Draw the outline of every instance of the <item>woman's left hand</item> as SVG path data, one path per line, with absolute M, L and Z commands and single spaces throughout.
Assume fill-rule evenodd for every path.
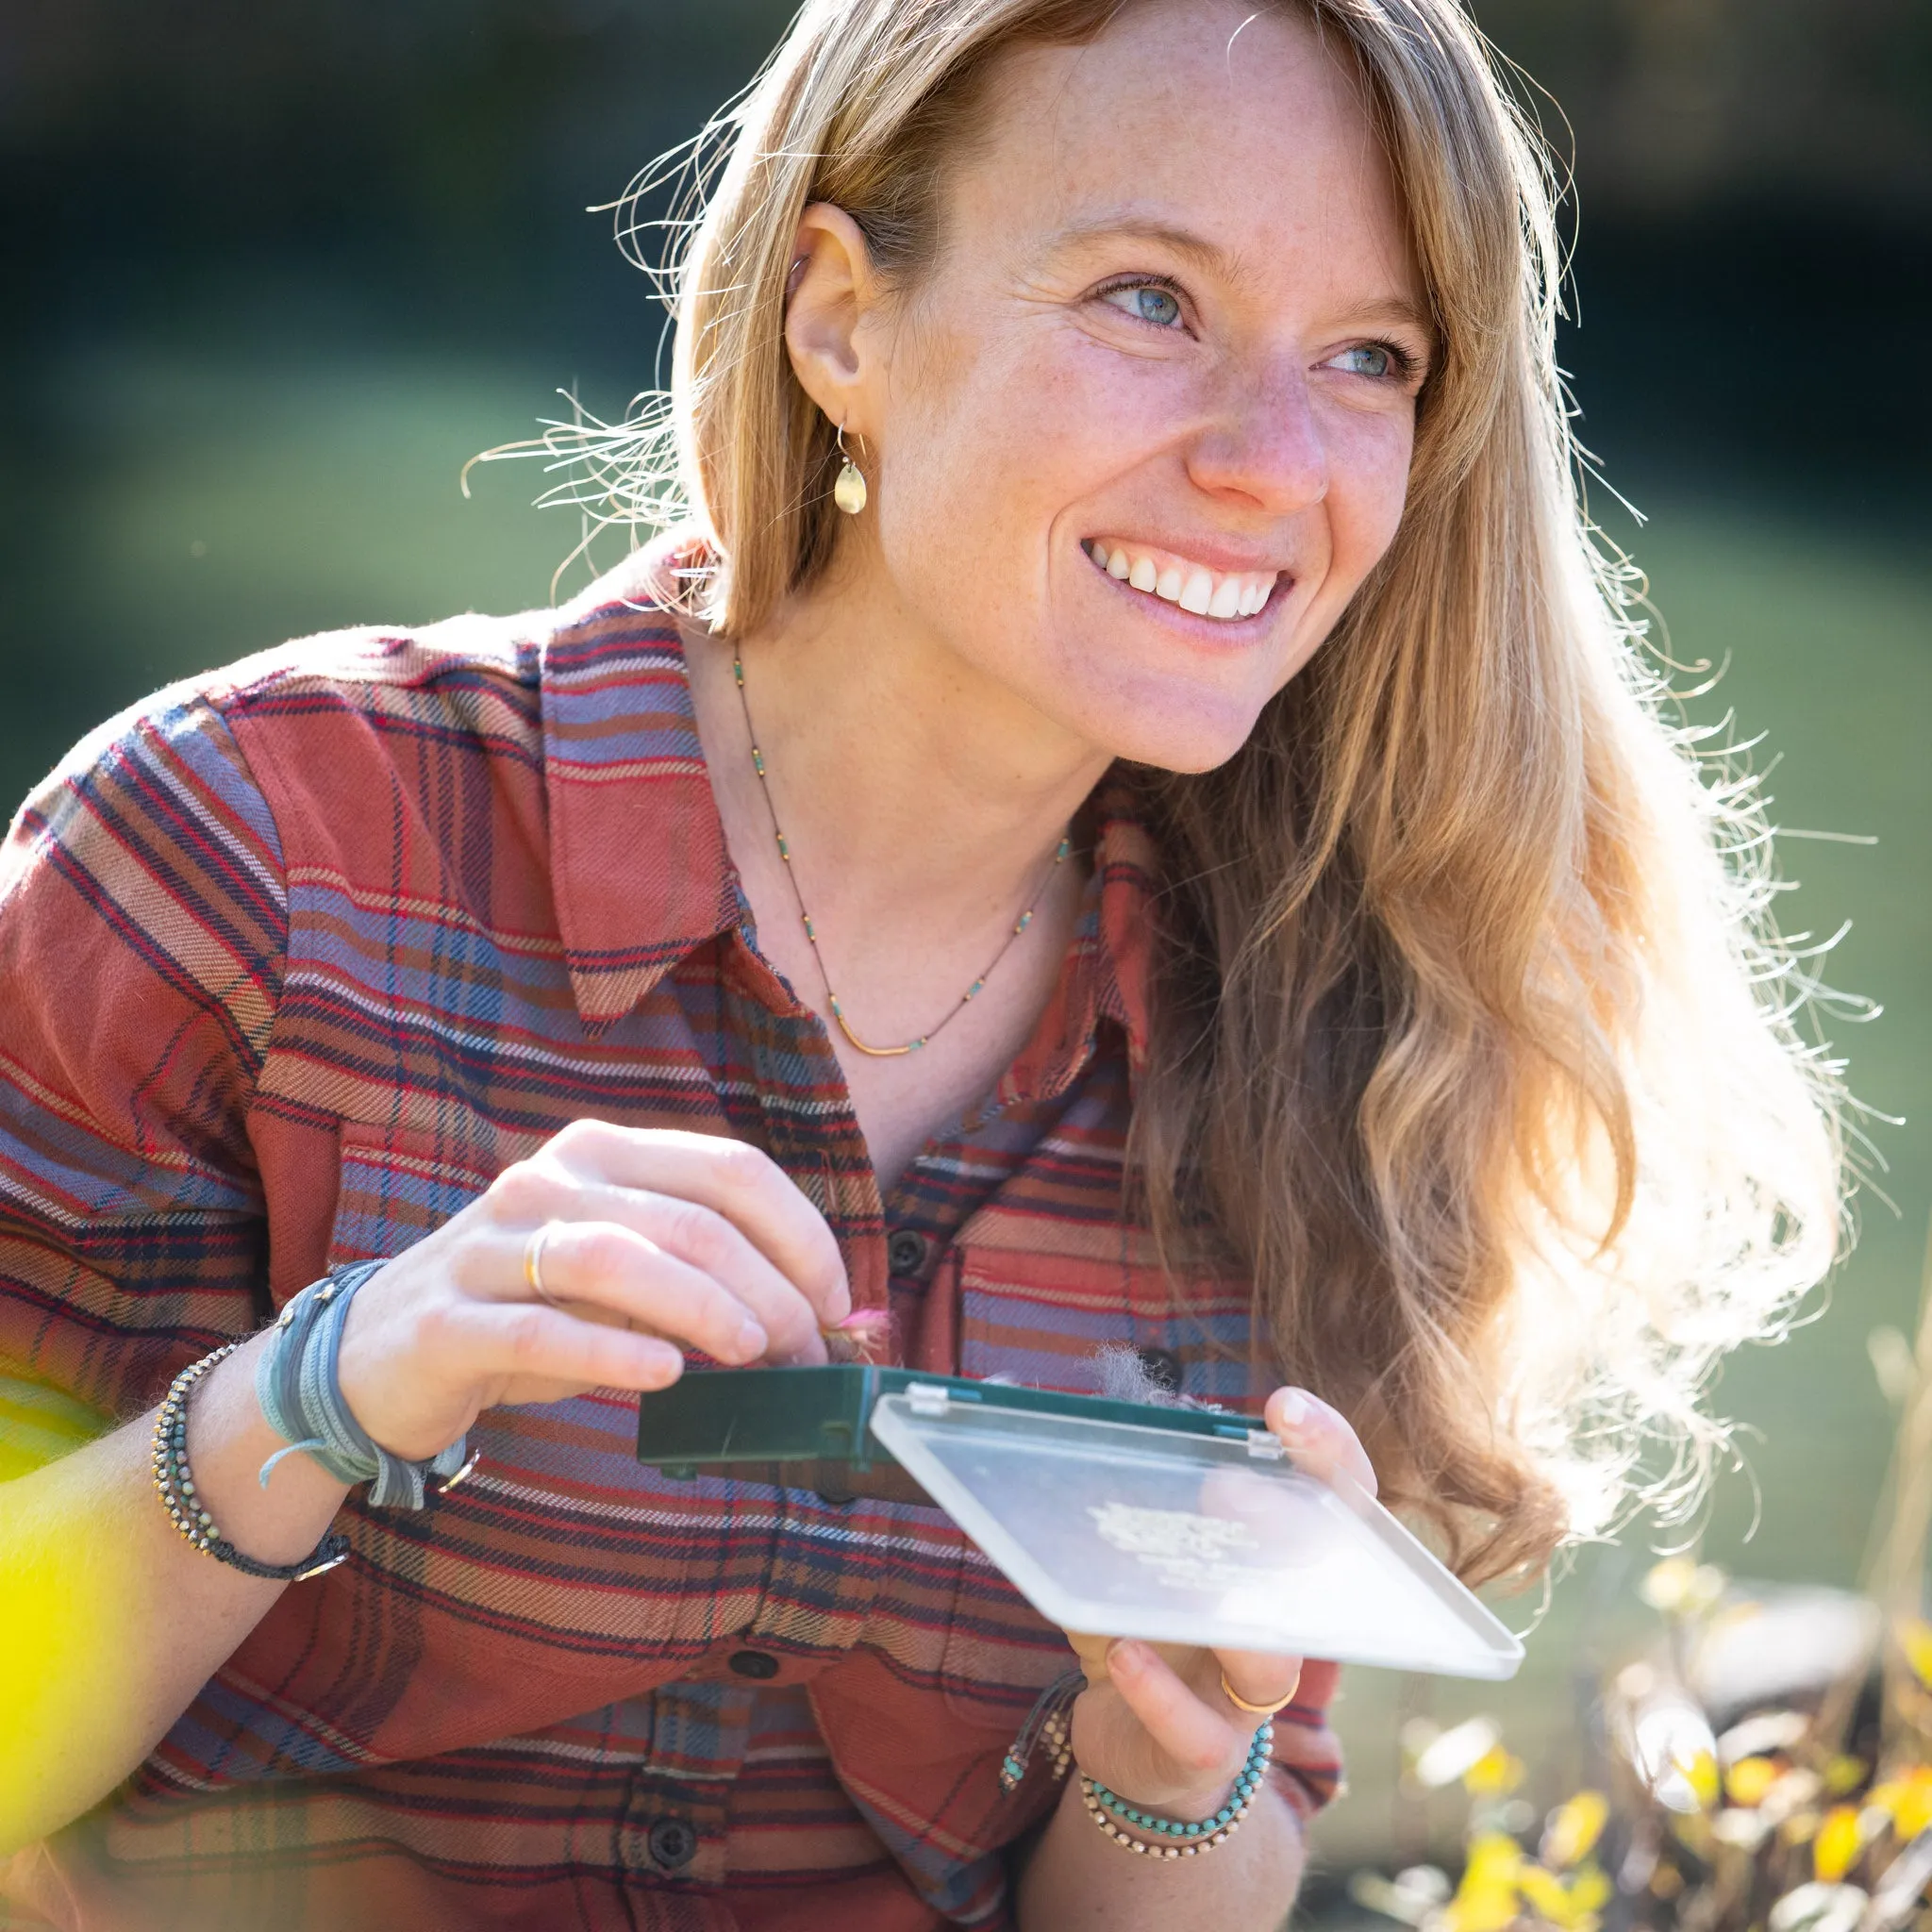
M 1192 1820 L 1208 1816 L 1222 1806 L 1247 1756 L 1260 1719 L 1235 1705 L 1222 1690 L 1222 1677 L 1247 1703 L 1266 1707 L 1293 1694 L 1303 1660 L 1250 1651 L 1217 1650 L 1068 1633 L 1090 1683 L 1073 1707 L 1073 1753 L 1080 1769 L 1130 1803 L 1166 1816 Z M 1374 1494 L 1375 1475 L 1357 1437 L 1339 1412 L 1301 1390 L 1279 1389 L 1268 1400 L 1263 1419 L 1303 1470 L 1325 1481 L 1341 1472 Z

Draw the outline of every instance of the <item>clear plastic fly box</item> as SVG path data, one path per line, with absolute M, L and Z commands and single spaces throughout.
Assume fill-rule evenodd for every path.
M 694 1374 L 641 1405 L 640 1457 L 675 1474 L 722 1474 L 791 1481 L 837 1498 L 864 1494 L 929 1501 L 946 1511 L 1044 1617 L 1069 1631 L 1302 1656 L 1495 1680 L 1514 1674 L 1522 1644 L 1374 1499 L 1344 1477 L 1333 1486 L 1299 1470 L 1272 1433 L 1226 1412 L 1108 1400 L 860 1366 Z

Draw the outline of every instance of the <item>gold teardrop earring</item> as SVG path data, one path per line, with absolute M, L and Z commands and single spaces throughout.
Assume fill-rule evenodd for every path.
M 837 447 L 844 461 L 834 485 L 833 495 L 837 508 L 846 514 L 856 516 L 865 508 L 869 493 L 865 476 L 844 446 L 842 423 L 837 430 Z

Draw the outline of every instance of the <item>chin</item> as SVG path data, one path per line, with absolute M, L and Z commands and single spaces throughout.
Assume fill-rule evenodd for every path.
M 1130 705 L 1116 702 L 1106 708 L 1108 715 L 1092 719 L 1089 733 L 1117 758 L 1176 774 L 1205 773 L 1224 764 L 1240 751 L 1252 735 L 1261 706 L 1251 701 L 1236 702 L 1220 693 L 1208 695 L 1192 689 L 1140 697 Z

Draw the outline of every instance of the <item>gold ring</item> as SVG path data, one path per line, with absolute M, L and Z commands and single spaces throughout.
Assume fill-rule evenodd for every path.
M 1252 1715 L 1273 1717 L 1291 1703 L 1299 1688 L 1299 1674 L 1284 1695 L 1273 1703 L 1254 1703 L 1245 1699 L 1231 1687 L 1224 1668 L 1220 1673 L 1220 1688 L 1228 1700 L 1242 1711 Z
M 536 1229 L 525 1243 L 523 1259 L 524 1275 L 533 1293 L 541 1301 L 555 1307 L 557 1303 L 542 1282 L 541 1258 L 544 1244 L 558 1224 L 547 1221 Z

